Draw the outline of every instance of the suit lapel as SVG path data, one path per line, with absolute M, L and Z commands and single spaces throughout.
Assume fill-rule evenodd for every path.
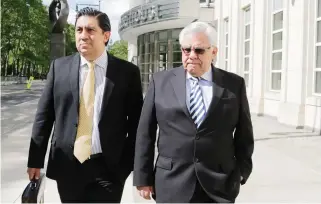
M 112 56 L 107 53 L 108 55 L 108 61 L 107 70 L 105 78 L 105 83 L 104 92 L 103 96 L 101 109 L 100 114 L 99 122 L 100 121 L 104 113 L 107 106 L 109 100 L 111 96 L 114 86 L 113 78 L 114 79 L 116 75 L 117 66 L 116 68 L 116 65 L 115 60 Z
M 80 57 L 79 53 L 78 53 L 73 56 L 71 63 L 69 67 L 70 67 L 69 80 L 70 78 L 70 86 L 73 98 L 74 104 L 77 110 L 77 118 L 79 114 L 78 112 L 79 110 L 79 77 L 80 61 Z M 78 117 L 77 120 L 78 122 Z
M 223 85 L 221 72 L 216 68 L 213 66 L 212 65 L 212 70 L 213 88 L 213 95 L 212 100 L 206 115 L 202 124 L 206 121 L 206 120 L 211 114 L 215 109 L 221 98 L 224 91 Z
M 186 80 L 185 71 L 182 65 L 181 67 L 177 68 L 175 68 L 174 72 L 173 72 L 175 76 L 171 78 L 171 82 L 175 93 L 179 102 L 181 107 L 182 107 L 183 111 L 187 116 L 189 118 L 191 118 L 189 112 L 187 108 L 186 101 Z

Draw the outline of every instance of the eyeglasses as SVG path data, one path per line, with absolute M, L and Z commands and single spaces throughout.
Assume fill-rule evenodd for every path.
M 185 47 L 181 47 L 181 49 L 184 53 L 184 54 L 188 55 L 190 54 L 192 50 L 198 55 L 200 55 L 204 54 L 206 50 L 211 48 L 212 47 L 204 48 L 197 48 Z

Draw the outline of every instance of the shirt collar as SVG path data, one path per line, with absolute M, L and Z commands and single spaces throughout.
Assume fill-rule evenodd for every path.
M 104 51 L 95 61 L 94 59 L 95 67 L 97 67 L 98 66 L 105 69 L 107 68 L 108 60 L 108 56 L 106 51 Z M 81 64 L 80 62 L 81 67 L 87 64 L 89 67 L 89 61 L 85 59 L 82 55 L 80 55 L 81 57 Z
M 210 69 L 201 76 L 202 79 L 207 81 L 212 82 L 212 69 L 210 66 Z M 187 73 L 186 77 L 187 75 L 187 79 L 193 78 L 192 77 L 192 76 L 189 72 L 185 72 Z

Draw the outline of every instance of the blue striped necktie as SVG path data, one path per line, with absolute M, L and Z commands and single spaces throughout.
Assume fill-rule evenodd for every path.
M 201 89 L 198 82 L 201 79 L 193 77 L 191 79 L 190 77 L 191 83 L 190 102 L 190 108 L 189 110 L 192 118 L 197 127 L 198 128 L 202 122 L 206 114 L 206 111 L 205 106 L 203 100 Z

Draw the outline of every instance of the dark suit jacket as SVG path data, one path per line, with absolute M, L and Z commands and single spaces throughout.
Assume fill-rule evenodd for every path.
M 49 138 L 54 124 L 54 128 L 47 170 L 47 177 L 54 179 L 77 178 L 78 168 L 80 164 L 73 154 L 74 144 L 77 130 L 78 120 L 79 98 L 79 78 L 80 56 L 77 52 L 77 54 L 57 59 L 52 62 L 47 78 L 47 82 L 40 99 L 33 127 L 29 154 L 28 167 L 37 168 L 43 168 Z M 119 59 L 108 54 L 108 64 L 106 76 L 106 81 L 100 116 L 99 127 L 101 145 L 104 157 L 109 169 L 118 175 L 123 182 L 132 170 L 134 157 L 134 150 L 137 128 L 143 102 L 139 68 L 138 67 L 126 61 Z
M 153 75 L 144 103 L 138 128 L 137 135 L 134 169 L 134 186 L 155 186 L 157 202 L 178 202 L 182 203 L 189 202 L 194 192 L 197 179 L 209 196 L 219 202 L 233 202 L 239 193 L 240 183 L 244 184 L 250 175 L 252 168 L 252 154 L 254 146 L 252 127 L 245 85 L 243 78 L 231 73 L 213 67 L 213 98 L 206 116 L 199 128 L 197 129 L 190 115 L 186 105 L 186 78 L 184 68 L 180 67 L 157 73 Z M 157 143 L 159 153 L 155 168 L 153 164 L 157 124 L 159 128 L 159 135 Z M 239 180 L 242 175 L 243 181 Z

